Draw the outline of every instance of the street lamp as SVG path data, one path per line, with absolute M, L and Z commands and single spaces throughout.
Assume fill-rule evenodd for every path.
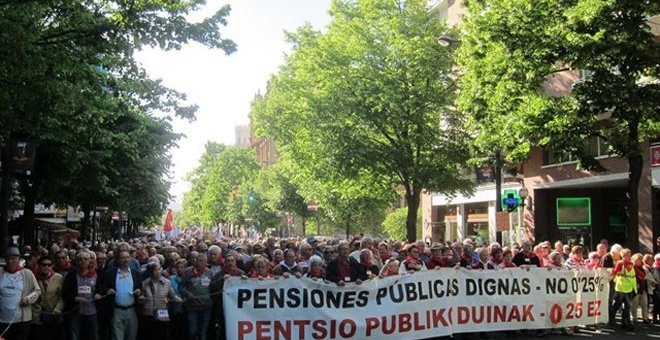
M 520 189 L 519 188 L 518 194 L 521 200 L 521 207 L 522 205 L 523 209 L 526 204 L 526 200 L 529 195 L 528 189 L 523 185 Z

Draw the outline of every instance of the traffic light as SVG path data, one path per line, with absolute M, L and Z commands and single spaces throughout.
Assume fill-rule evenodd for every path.
M 254 194 L 254 192 L 252 188 L 249 188 L 248 195 L 248 203 L 250 203 L 251 204 L 256 202 L 256 198 Z

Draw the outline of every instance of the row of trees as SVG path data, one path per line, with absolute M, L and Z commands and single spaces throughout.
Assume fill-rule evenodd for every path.
M 34 202 L 81 206 L 86 214 L 96 204 L 127 212 L 134 223 L 145 223 L 149 218 L 160 217 L 170 198 L 168 177 L 170 164 L 169 150 L 181 136 L 172 130 L 171 119 L 194 120 L 195 106 L 187 104 L 185 95 L 162 85 L 161 81 L 151 79 L 135 59 L 134 51 L 145 48 L 177 49 L 192 41 L 230 53 L 236 50 L 235 43 L 220 36 L 219 27 L 226 24 L 229 8 L 225 6 L 208 18 L 196 23 L 189 22 L 187 16 L 204 5 L 206 1 L 160 0 L 68 0 L 46 1 L 1 0 L 0 5 L 0 125 L 0 146 L 7 152 L 10 140 L 21 139 L 37 144 L 35 169 L 30 176 L 17 176 L 8 187 L 14 192 L 13 207 L 24 211 L 23 227 L 27 229 L 27 243 L 32 243 Z M 90 219 L 88 215 L 82 229 L 83 237 Z
M 339 234 L 345 230 L 350 234 L 351 226 L 358 227 L 355 231 L 382 234 L 381 224 L 390 200 L 368 194 L 368 185 L 363 183 L 363 193 L 356 192 L 361 188 L 344 186 L 323 186 L 310 181 L 306 182 L 306 178 L 290 160 L 282 158 L 273 166 L 266 168 L 260 168 L 253 149 L 239 148 L 208 142 L 198 167 L 188 174 L 187 179 L 191 184 L 191 189 L 184 195 L 183 210 L 176 218 L 176 223 L 183 226 L 196 225 L 207 227 L 217 227 L 219 223 L 250 226 L 263 232 L 270 228 L 274 228 L 286 235 L 292 230 L 287 230 L 286 213 L 297 216 L 303 232 L 316 233 L 319 226 L 323 234 Z M 315 212 L 307 208 L 314 202 L 323 208 Z M 351 195 L 360 198 L 350 200 Z
M 255 98 L 250 115 L 258 134 L 275 138 L 283 166 L 277 168 L 304 199 L 318 202 L 337 223 L 354 221 L 361 212 L 382 209 L 402 190 L 407 203 L 406 239 L 415 240 L 421 191 L 470 194 L 473 185 L 461 175 L 461 167 L 501 161 L 499 154 L 514 164 L 525 160 L 533 147 L 542 147 L 580 159 L 580 166 L 590 170 L 604 170 L 583 145 L 585 138 L 596 136 L 606 139 L 616 155 L 628 159 L 630 169 L 627 236 L 631 246 L 637 246 L 637 194 L 642 165 L 642 143 L 658 137 L 660 116 L 660 47 L 651 33 L 647 18 L 660 12 L 658 1 L 594 0 L 464 0 L 468 12 L 456 31 L 447 28 L 438 13 L 428 10 L 426 0 L 334 0 L 330 10 L 332 21 L 323 32 L 305 26 L 285 35 L 293 48 L 278 73 L 271 77 L 267 94 Z M 552 76 L 589 69 L 592 75 L 575 85 L 571 94 L 559 97 L 549 94 L 544 87 Z M 438 37 L 453 36 L 462 46 L 447 48 L 438 43 Z M 226 198 L 232 183 L 225 183 L 221 196 Z

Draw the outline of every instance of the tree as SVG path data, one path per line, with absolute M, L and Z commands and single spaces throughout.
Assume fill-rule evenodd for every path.
M 455 90 L 448 51 L 437 43 L 437 38 L 447 32 L 438 15 L 428 12 L 425 0 L 395 1 L 376 0 L 338 1 L 332 3 L 331 13 L 333 19 L 325 33 L 315 32 L 308 25 L 287 36 L 295 48 L 278 74 L 271 79 L 269 90 L 262 101 L 253 107 L 255 120 L 260 129 L 275 137 L 280 152 L 290 154 L 297 164 L 318 170 L 310 178 L 331 178 L 341 186 L 344 180 L 361 182 L 360 178 L 369 178 L 378 186 L 384 184 L 392 194 L 400 184 L 404 187 L 408 207 L 407 224 L 407 240 L 414 241 L 416 237 L 415 226 L 421 193 L 425 189 L 448 193 L 469 191 L 471 185 L 459 175 L 458 166 L 466 157 L 465 135 L 456 127 L 460 121 L 451 106 Z M 346 185 L 343 191 L 349 192 L 358 186 Z M 323 162 L 324 168 L 313 165 Z
M 220 145 L 213 143 L 207 143 L 207 149 L 200 161 L 201 165 L 186 177 L 191 181 L 192 189 L 185 195 L 183 210 L 187 213 L 191 212 L 195 215 L 187 216 L 187 221 L 198 221 L 201 226 L 213 226 L 222 221 L 228 221 L 234 224 L 243 224 L 245 215 L 244 211 L 248 201 L 248 195 L 250 186 L 257 174 L 259 169 L 254 150 Z
M 510 159 L 523 160 L 534 145 L 574 155 L 584 169 L 603 170 L 602 166 L 585 148 L 582 141 L 590 137 L 600 137 L 607 141 L 613 154 L 628 160 L 629 169 L 626 236 L 632 247 L 638 248 L 638 192 L 643 162 L 641 145 L 650 138 L 656 138 L 660 131 L 660 85 L 657 81 L 660 71 L 660 45 L 656 43 L 647 23 L 647 18 L 660 12 L 658 1 L 585 0 L 566 1 L 560 0 L 468 1 L 463 41 L 458 57 L 462 72 L 458 107 L 470 115 L 471 123 L 478 135 L 475 146 L 494 145 L 505 151 Z M 543 90 L 544 83 L 554 74 L 569 70 L 588 70 L 592 74 L 576 85 L 569 96 L 553 97 Z M 603 115 L 610 116 L 604 123 Z
M 399 208 L 390 212 L 385 218 L 382 223 L 384 232 L 386 233 L 391 241 L 397 241 L 406 239 L 406 228 L 407 208 Z M 420 215 L 417 222 L 418 232 L 417 231 L 418 236 L 421 236 L 421 215 Z
M 198 166 L 190 173 L 186 175 L 186 179 L 191 185 L 191 189 L 184 194 L 183 205 L 183 211 L 181 223 L 185 225 L 202 225 L 202 199 L 209 184 L 209 179 L 212 168 L 216 161 L 219 154 L 225 150 L 226 146 L 215 142 L 207 142 L 205 146 L 205 151 L 200 158 Z
M 236 49 L 234 42 L 221 37 L 218 27 L 225 24 L 230 7 L 224 7 L 208 18 L 196 23 L 188 22 L 187 15 L 204 5 L 205 1 L 88 1 L 66 0 L 56 2 L 7 0 L 0 2 L 0 43 L 3 47 L 0 51 L 0 125 L 4 127 L 0 133 L 0 146 L 6 146 L 9 139 L 20 137 L 39 144 L 37 164 L 48 161 L 30 181 L 46 183 L 46 187 L 31 185 L 23 178 L 26 215 L 30 214 L 32 199 L 44 202 L 54 201 L 70 205 L 83 204 L 85 213 L 90 211 L 92 202 L 102 203 L 118 209 L 126 207 L 138 221 L 143 217 L 159 215 L 169 199 L 167 177 L 170 161 L 166 152 L 180 136 L 172 133 L 169 121 L 175 116 L 194 120 L 195 106 L 185 104 L 185 95 L 163 86 L 159 80 L 152 80 L 134 59 L 134 51 L 148 46 L 174 50 L 192 41 L 230 53 Z M 57 180 L 44 182 L 45 178 Z M 145 189 L 136 193 L 135 188 Z M 26 227 L 33 228 L 29 221 Z

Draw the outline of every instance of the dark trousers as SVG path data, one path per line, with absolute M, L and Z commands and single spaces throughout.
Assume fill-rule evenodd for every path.
M 60 322 L 61 323 L 41 324 L 36 324 L 32 323 L 30 326 L 30 334 L 29 338 L 32 340 L 53 339 L 65 339 L 64 324 Z
M 170 340 L 170 327 L 169 322 L 159 321 L 151 316 L 144 316 L 140 318 L 140 326 L 144 331 L 144 337 L 140 337 L 140 339 L 155 340 Z
M 189 338 L 186 314 L 181 313 L 177 314 L 172 313 L 170 316 L 170 321 L 171 339 L 180 340 L 185 340 Z
M 618 311 L 622 305 L 622 320 L 624 325 L 631 324 L 631 318 L 630 314 L 631 308 L 631 300 L 635 293 L 633 292 L 628 293 L 620 292 L 614 292 L 614 301 L 610 308 L 609 313 L 610 323 L 614 323 L 615 316 Z
M 30 328 L 30 322 L 15 322 L 11 324 L 0 323 L 0 332 L 4 332 L 6 328 L 8 330 L 4 334 L 4 340 L 28 340 L 28 336 Z

